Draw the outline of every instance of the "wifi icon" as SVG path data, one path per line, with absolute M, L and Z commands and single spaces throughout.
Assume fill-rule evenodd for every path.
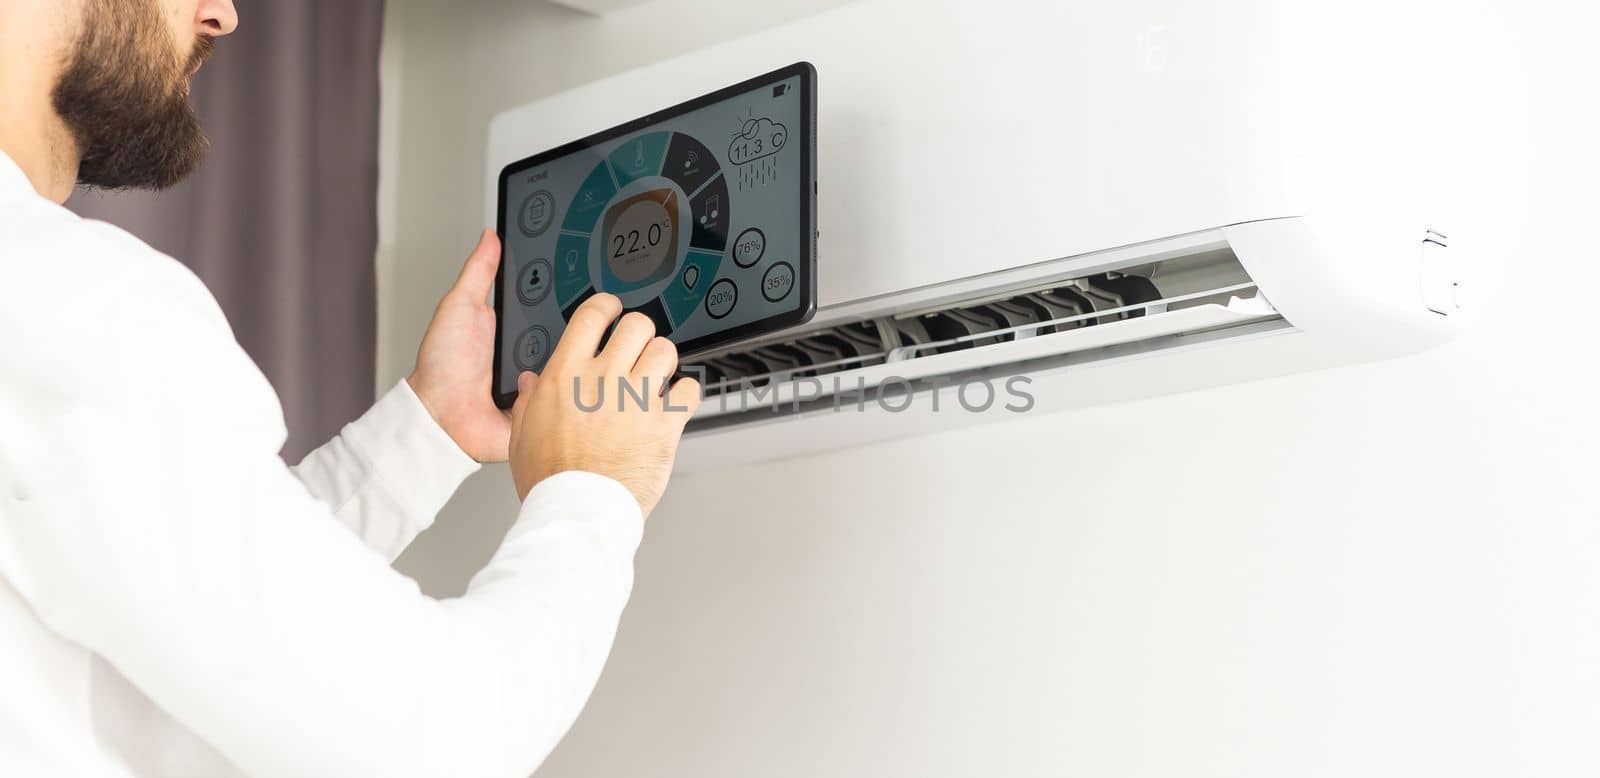
M 693 168 L 699 162 L 699 154 L 695 151 L 692 150 L 687 152 L 686 160 L 684 166 L 686 170 Z

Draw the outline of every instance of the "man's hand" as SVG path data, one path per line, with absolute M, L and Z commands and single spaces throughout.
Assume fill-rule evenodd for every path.
M 602 352 L 596 353 L 604 333 L 622 311 L 620 300 L 609 294 L 596 294 L 576 309 L 542 376 L 524 372 L 519 378 L 519 395 L 512 412 L 510 464 L 519 499 L 545 478 L 567 470 L 588 471 L 613 478 L 633 493 L 647 517 L 665 492 L 682 431 L 701 401 L 699 383 L 683 377 L 663 393 L 678 365 L 677 349 L 669 340 L 655 336 L 654 322 L 637 311 L 622 317 Z
M 494 231 L 485 229 L 456 282 L 437 307 L 421 345 L 414 370 L 406 380 L 435 420 L 466 454 L 480 462 L 498 462 L 507 459 L 510 431 L 509 415 L 495 406 L 491 394 L 495 314 L 488 300 L 500 259 L 500 243 Z

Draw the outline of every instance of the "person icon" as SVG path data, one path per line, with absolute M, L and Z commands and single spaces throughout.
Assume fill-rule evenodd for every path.
M 548 296 L 552 288 L 552 271 L 548 260 L 542 259 L 535 259 L 526 266 L 521 273 L 521 281 L 516 288 L 517 295 L 525 305 L 531 306 L 538 305 Z

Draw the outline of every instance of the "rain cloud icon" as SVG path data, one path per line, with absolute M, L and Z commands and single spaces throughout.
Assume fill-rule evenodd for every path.
M 786 145 L 788 132 L 785 126 L 768 118 L 746 120 L 740 132 L 734 139 L 729 147 L 728 160 L 735 165 L 743 165 L 776 154 Z

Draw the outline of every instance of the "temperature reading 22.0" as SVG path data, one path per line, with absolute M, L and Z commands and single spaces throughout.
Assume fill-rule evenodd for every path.
M 674 190 L 668 188 L 644 192 L 611 208 L 606 215 L 604 254 L 607 274 L 603 287 L 605 291 L 618 292 L 627 291 L 665 279 L 676 265 L 678 234 L 675 215 L 678 200 Z
M 628 231 L 626 235 L 618 234 L 612 237 L 614 248 L 613 258 L 619 258 L 642 251 L 647 251 L 659 245 L 663 235 L 663 229 L 661 224 L 657 223 L 649 225 L 643 236 L 644 245 L 641 245 L 641 232 L 636 229 Z

